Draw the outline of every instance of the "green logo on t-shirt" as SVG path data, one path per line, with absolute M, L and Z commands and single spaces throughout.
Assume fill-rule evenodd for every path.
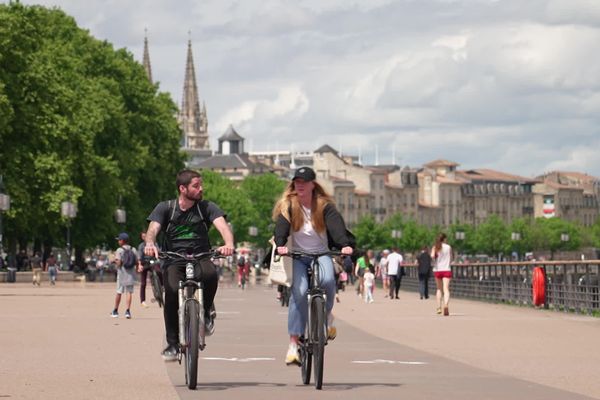
M 176 227 L 173 234 L 175 240 L 190 239 L 195 239 L 199 237 L 195 231 L 194 231 L 192 226 L 185 225 L 181 225 Z

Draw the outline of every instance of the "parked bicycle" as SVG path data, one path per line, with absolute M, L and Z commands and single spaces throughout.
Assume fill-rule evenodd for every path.
M 195 389 L 197 385 L 198 361 L 199 351 L 204 350 L 206 343 L 205 320 L 203 300 L 203 292 L 204 288 L 201 269 L 198 262 L 205 258 L 217 258 L 221 257 L 217 250 L 193 254 L 184 254 L 166 251 L 159 252 L 159 258 L 186 260 L 185 272 L 186 276 L 185 281 L 179 281 L 179 340 L 180 350 L 178 360 L 180 364 L 185 355 L 185 373 L 186 383 L 189 389 Z
M 312 363 L 314 357 L 314 383 L 317 390 L 322 390 L 324 370 L 324 349 L 327 344 L 327 328 L 326 295 L 325 291 L 321 286 L 319 257 L 324 256 L 340 256 L 340 252 L 329 251 L 321 253 L 308 253 L 300 251 L 291 251 L 286 255 L 293 258 L 312 258 L 311 266 L 308 269 L 308 317 L 304 335 L 300 336 L 298 346 L 301 365 L 301 370 L 302 382 L 306 385 L 310 384 Z

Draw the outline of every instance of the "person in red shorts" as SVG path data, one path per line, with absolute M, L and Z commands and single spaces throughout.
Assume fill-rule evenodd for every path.
M 436 296 L 438 308 L 437 309 L 437 313 L 445 316 L 449 316 L 449 308 L 450 292 L 449 287 L 452 276 L 451 265 L 452 251 L 451 247 L 446 243 L 447 237 L 445 234 L 441 233 L 438 237 L 432 249 L 431 254 L 434 275 L 437 287 Z

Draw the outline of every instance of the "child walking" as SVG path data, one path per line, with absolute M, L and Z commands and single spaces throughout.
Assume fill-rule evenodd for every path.
M 373 298 L 373 293 L 375 278 L 375 276 L 372 271 L 370 267 L 366 267 L 364 277 L 365 298 L 365 302 L 367 303 L 371 303 L 374 301 Z

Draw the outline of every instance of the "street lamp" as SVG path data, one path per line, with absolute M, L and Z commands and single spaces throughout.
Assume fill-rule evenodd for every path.
M 568 242 L 570 239 L 569 234 L 565 233 L 562 233 L 561 236 L 561 242 Z
M 77 205 L 69 201 L 63 201 L 61 204 L 61 216 L 67 220 L 67 240 L 66 244 L 67 248 L 67 267 L 70 268 L 71 258 L 71 245 L 70 230 L 71 220 L 76 217 L 77 213 Z
M 124 209 L 118 208 L 117 210 L 116 208 L 114 215 L 115 221 L 119 224 L 125 224 L 126 222 L 126 212 Z
M 3 254 L 3 233 L 2 218 L 2 214 L 10 209 L 10 196 L 4 192 L 4 187 L 3 178 L 0 174 L 0 258 Z
M 122 206 L 122 199 L 120 195 L 119 196 L 119 205 L 117 209 L 115 210 L 114 214 L 114 218 L 117 223 L 120 224 L 124 225 L 126 222 L 127 217 L 125 209 Z
M 456 231 L 455 234 L 455 239 L 458 241 L 464 240 L 465 238 L 465 232 L 461 231 Z
M 253 237 L 256 237 L 258 234 L 258 228 L 255 226 L 250 226 L 248 229 L 248 234 Z

